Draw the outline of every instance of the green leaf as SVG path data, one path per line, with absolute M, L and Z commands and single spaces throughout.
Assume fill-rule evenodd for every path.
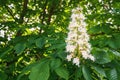
M 106 43 L 109 44 L 107 45 L 114 49 L 119 49 L 120 47 L 120 34 L 113 34 L 113 38 L 112 36 Z
M 114 34 L 115 40 L 114 38 L 114 42 L 117 48 L 120 48 L 120 33 L 116 34 Z
M 114 67 L 111 71 L 110 69 L 110 72 L 109 75 L 110 73 L 109 80 L 118 80 L 118 77 L 117 72 L 115 68 Z
M 7 76 L 8 77 L 4 72 L 0 71 L 0 80 L 7 80 Z
M 62 63 L 60 59 L 52 59 L 51 64 L 50 64 L 52 69 L 55 69 L 59 67 Z
M 96 63 L 101 64 L 105 64 L 111 62 L 113 58 L 112 59 L 110 55 L 106 50 L 98 49 L 100 48 L 96 48 L 92 50 L 94 57 L 95 55 L 96 61 L 95 59 Z
M 107 46 L 109 46 L 114 49 L 116 49 L 117 48 L 115 44 L 114 39 L 111 39 L 111 38 L 105 43 L 109 45 Z
M 31 64 L 24 68 L 21 72 L 21 73 L 17 78 L 17 80 L 19 80 L 23 77 L 25 73 L 28 73 L 31 69 L 32 68 L 37 64 L 39 63 L 37 62 L 32 64 Z
M 39 38 L 37 39 L 36 40 L 36 46 L 40 48 L 42 48 L 43 47 L 45 43 L 45 39 L 43 38 Z
M 45 61 L 40 62 L 37 66 L 33 67 L 29 76 L 29 79 L 32 80 L 48 80 L 49 76 L 50 76 L 49 67 L 49 62 L 45 60 Z
M 79 79 L 82 75 L 82 67 L 81 67 L 77 69 L 75 75 L 75 79 L 78 80 L 78 77 Z
M 32 37 L 28 38 L 28 43 L 31 44 L 35 43 L 36 36 L 30 36 Z
M 0 58 L 4 57 L 5 55 L 9 53 L 9 51 L 10 51 L 14 48 L 12 47 L 7 48 L 9 49 L 5 48 L 8 49 L 4 52 L 0 54 Z
M 104 69 L 103 69 L 100 67 L 96 65 L 92 65 L 93 69 L 97 71 L 101 76 L 106 77 L 106 73 L 105 73 Z
M 66 56 L 66 55 L 65 51 L 61 50 L 57 50 L 57 53 L 55 54 L 59 55 L 57 56 L 64 60 Z
M 26 47 L 26 44 L 22 43 L 18 43 L 14 48 L 16 53 L 22 53 Z
M 111 53 L 117 57 L 120 57 L 120 53 L 116 51 L 110 50 Z
M 102 24 L 102 28 L 101 26 L 102 30 L 102 32 L 106 33 L 107 34 L 112 32 L 112 29 L 110 28 L 110 24 Z
M 83 64 L 82 69 L 83 75 L 85 79 L 86 80 L 92 80 L 90 70 L 87 68 L 89 67 L 87 67 L 84 65 Z
M 100 25 L 96 25 L 98 26 L 93 26 L 93 27 L 89 29 L 88 33 L 91 34 L 93 34 L 100 33 L 101 29 Z
M 55 44 L 49 47 L 48 50 L 59 49 L 63 49 L 65 45 L 65 43 L 60 43 L 62 44 L 58 43 L 56 44 Z
M 58 67 L 60 68 L 55 69 L 55 71 L 59 77 L 60 76 L 61 78 L 65 78 L 63 79 L 68 80 L 69 76 L 69 74 L 67 70 L 63 67 Z

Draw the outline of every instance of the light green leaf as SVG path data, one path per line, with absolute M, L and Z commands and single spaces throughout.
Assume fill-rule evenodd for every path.
M 84 65 L 83 64 L 82 69 L 83 75 L 85 79 L 86 80 L 92 80 L 90 70 L 87 68 L 89 67 L 87 67 Z
M 48 80 L 49 76 L 50 76 L 49 67 L 49 62 L 47 61 L 42 61 L 42 62 L 37 65 L 38 66 L 33 67 L 31 72 L 29 76 L 29 79 L 32 80 Z
M 59 77 L 60 76 L 61 78 L 65 78 L 63 79 L 68 80 L 69 74 L 67 70 L 63 67 L 58 67 L 60 68 L 55 69 L 55 71 Z

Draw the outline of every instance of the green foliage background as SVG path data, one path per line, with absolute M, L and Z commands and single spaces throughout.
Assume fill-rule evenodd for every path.
M 120 80 L 120 43 L 120 0 L 0 0 L 0 31 L 3 30 L 6 32 L 4 37 L 0 36 L 0 80 Z M 86 60 L 81 63 L 80 67 L 75 66 L 71 62 L 67 62 L 65 58 L 67 54 L 65 50 L 66 42 L 65 44 L 65 39 L 67 36 L 67 32 L 68 32 L 67 28 L 70 21 L 71 10 L 77 6 L 81 6 L 86 17 L 86 23 L 88 24 L 87 29 L 90 36 L 90 43 L 92 44 L 92 48 L 91 54 L 95 55 L 96 61 L 94 62 Z M 30 30 L 34 28 L 36 30 Z

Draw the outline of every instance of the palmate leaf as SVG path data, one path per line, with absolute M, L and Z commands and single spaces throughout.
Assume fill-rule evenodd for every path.
M 92 80 L 90 70 L 87 68 L 89 67 L 87 67 L 84 65 L 83 64 L 82 69 L 83 75 L 85 79 L 86 80 Z
M 38 64 L 38 65 L 33 67 L 29 76 L 29 79 L 32 80 L 48 80 L 49 76 L 50 76 L 49 67 L 49 62 L 45 60 L 44 62 L 44 60 L 42 61 Z

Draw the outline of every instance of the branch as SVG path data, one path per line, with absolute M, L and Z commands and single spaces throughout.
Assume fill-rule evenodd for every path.
M 43 8 L 43 12 L 42 15 L 39 16 L 40 19 L 41 17 L 41 24 L 45 24 L 43 22 L 45 18 L 46 13 L 45 9 L 46 11 L 47 1 L 48 0 L 46 0 Z M 39 31 L 39 34 L 41 34 L 42 30 L 41 28 Z
M 103 35 L 106 34 L 102 32 L 100 33 L 93 34 L 89 34 L 92 38 L 94 35 L 94 37 L 99 35 Z
M 120 31 L 116 31 L 112 30 L 114 31 L 109 34 L 103 32 L 94 34 L 88 34 L 92 37 L 93 37 L 105 35 L 113 35 L 115 33 L 120 33 Z
M 45 12 L 47 4 L 47 0 L 46 0 L 43 8 L 43 12 L 41 16 L 40 15 L 40 19 L 42 17 L 41 23 L 43 24 L 44 18 L 45 20 L 46 10 Z
M 49 26 L 51 19 L 51 18 L 54 13 L 54 11 L 59 5 L 60 1 L 57 2 L 57 3 L 53 1 L 52 4 L 52 6 L 50 8 L 48 18 L 48 22 L 47 20 Z
M 51 19 L 51 18 L 53 14 L 54 10 L 54 4 L 50 9 L 50 10 L 48 18 L 48 22 L 47 20 L 49 26 Z
M 23 23 L 24 19 L 25 14 L 26 15 L 27 6 L 28 2 L 28 0 L 24 0 L 23 7 L 23 9 L 20 15 L 20 23 Z

